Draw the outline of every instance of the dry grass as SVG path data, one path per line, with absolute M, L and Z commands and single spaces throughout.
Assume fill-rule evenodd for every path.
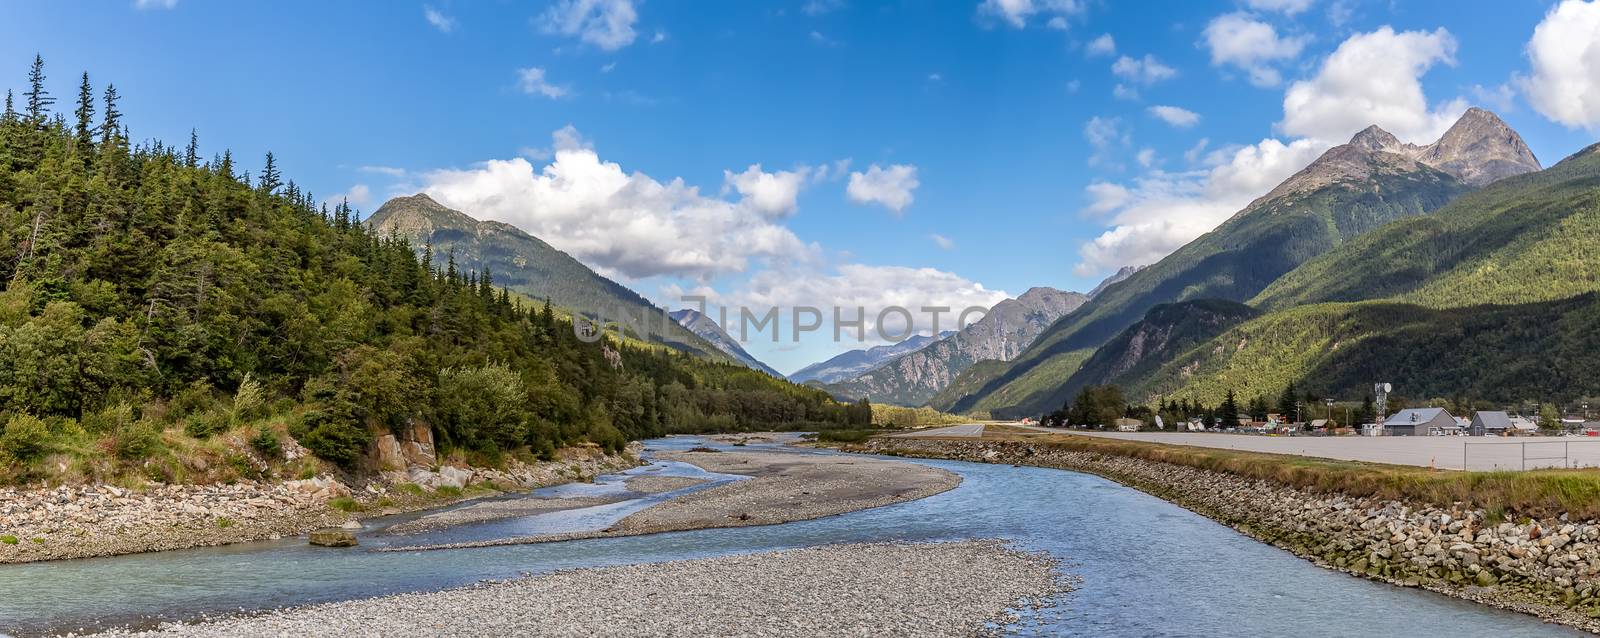
M 985 440 L 1023 440 L 1039 445 L 1190 466 L 1324 492 L 1338 492 L 1359 497 L 1374 497 L 1425 503 L 1448 508 L 1458 503 L 1488 511 L 1491 515 L 1518 518 L 1544 518 L 1566 513 L 1573 518 L 1589 520 L 1600 519 L 1600 469 L 1473 472 L 1443 471 L 1417 467 L 1108 439 L 1060 434 L 1028 434 L 1017 432 L 997 432 L 985 435 Z

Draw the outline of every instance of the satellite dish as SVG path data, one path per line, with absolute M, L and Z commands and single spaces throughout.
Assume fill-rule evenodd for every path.
M 1382 384 L 1383 390 L 1386 393 L 1392 392 L 1392 385 L 1389 383 Z

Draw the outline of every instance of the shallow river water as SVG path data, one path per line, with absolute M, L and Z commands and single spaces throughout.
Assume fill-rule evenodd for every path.
M 1056 470 L 954 462 L 908 460 L 956 471 L 965 479 L 959 488 L 929 498 L 817 520 L 777 525 L 540 544 L 421 552 L 374 552 L 403 538 L 382 535 L 382 527 L 411 517 L 390 517 L 361 533 L 361 547 L 344 550 L 308 547 L 303 538 L 119 557 L 0 566 L 0 632 L 21 636 L 169 620 L 448 587 L 566 568 L 674 560 L 844 542 L 1005 538 L 1026 549 L 1046 551 L 1064 560 L 1064 570 L 1082 581 L 1052 608 L 1016 628 L 1024 635 L 1107 636 L 1480 636 L 1502 638 L 1580 634 L 1526 616 L 1490 609 L 1431 593 L 1375 583 L 1326 570 L 1159 499 L 1091 475 Z M 468 526 L 403 539 L 406 544 L 449 542 L 600 527 L 677 492 L 572 512 Z M 595 484 L 543 489 L 537 494 L 588 495 L 624 490 L 615 474 Z M 701 476 L 717 483 L 738 479 L 666 462 L 628 472 Z M 650 449 L 681 449 L 706 443 L 690 436 L 645 442 Z

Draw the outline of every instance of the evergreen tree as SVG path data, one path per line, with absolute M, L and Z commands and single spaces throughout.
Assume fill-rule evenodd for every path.
M 265 166 L 262 173 L 259 184 L 259 188 L 264 194 L 271 195 L 282 185 L 281 180 L 281 174 L 276 165 L 274 153 L 267 151 L 265 159 Z M 346 207 L 348 203 L 346 200 Z
M 1216 413 L 1216 417 L 1221 420 L 1223 427 L 1236 427 L 1240 417 L 1240 411 L 1236 396 L 1233 389 L 1229 388 L 1226 392 L 1224 399 L 1217 409 Z
M 190 139 L 185 151 L 184 158 L 184 167 L 193 169 L 197 167 L 198 163 L 198 142 L 196 129 L 192 128 Z
M 77 106 L 74 112 L 76 117 L 75 134 L 75 140 L 77 151 L 86 163 L 93 152 L 93 134 L 94 130 L 92 119 L 95 113 L 94 97 L 88 74 L 84 71 L 81 80 Z
M 25 95 L 27 101 L 26 106 L 26 114 L 28 121 L 36 127 L 42 128 L 47 121 L 49 108 L 55 101 L 44 87 L 45 77 L 42 56 L 36 54 L 35 59 L 29 71 L 28 78 L 30 89 Z
M 1292 381 L 1287 384 L 1278 400 L 1277 409 L 1278 413 L 1286 418 L 1298 420 L 1298 411 L 1299 398 L 1293 382 Z
M 104 111 L 102 115 L 101 134 L 102 132 L 101 147 L 107 147 L 125 140 L 121 136 L 121 113 L 117 105 L 120 98 L 114 84 L 108 84 L 103 94 Z

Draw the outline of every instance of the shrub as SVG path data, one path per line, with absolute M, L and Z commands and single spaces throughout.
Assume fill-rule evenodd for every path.
M 209 409 L 214 403 L 214 393 L 212 387 L 204 381 L 196 381 L 177 394 L 171 402 L 171 412 L 174 417 L 181 417 L 205 411 Z
M 235 393 L 232 404 L 232 419 L 237 422 L 252 418 L 255 414 L 264 404 L 264 394 L 260 383 L 247 372 Z
M 358 511 L 360 507 L 359 503 L 350 497 L 337 497 L 328 501 L 328 505 L 333 509 L 345 512 L 351 512 Z
M 13 416 L 7 423 L 3 433 L 0 433 L 0 454 L 24 464 L 31 463 L 44 455 L 49 449 L 49 430 L 44 422 L 26 413 Z
M 133 423 L 135 419 L 134 410 L 130 404 L 124 402 L 110 405 L 98 411 L 84 416 L 81 422 L 84 429 L 95 434 L 103 434 L 116 432 Z
M 370 434 L 364 429 L 348 420 L 336 418 L 323 410 L 309 411 L 302 418 L 300 429 L 304 434 L 298 437 L 300 443 L 318 457 L 345 467 L 350 467 L 360 457 L 370 440 Z
M 607 451 L 615 453 L 622 451 L 626 445 L 626 438 L 614 425 L 601 421 L 597 421 L 590 426 L 586 436 L 591 442 L 601 446 Z
M 113 451 L 117 458 L 127 461 L 133 461 L 146 458 L 155 452 L 160 446 L 160 430 L 155 423 L 149 420 L 141 420 L 125 427 L 117 434 Z
M 276 459 L 281 457 L 282 453 L 281 446 L 277 433 L 269 427 L 261 427 L 249 441 L 251 448 L 262 457 L 268 459 Z
M 19 538 L 13 535 L 0 535 L 0 543 L 11 545 L 17 545 L 19 542 Z
M 218 411 L 211 411 L 203 413 L 192 414 L 184 420 L 184 430 L 187 435 L 198 439 L 206 439 L 216 434 L 226 431 L 230 423 L 228 416 Z
M 822 430 L 817 433 L 817 440 L 825 442 L 852 443 L 863 442 L 878 432 L 876 430 L 854 429 L 833 429 L 831 430 Z

